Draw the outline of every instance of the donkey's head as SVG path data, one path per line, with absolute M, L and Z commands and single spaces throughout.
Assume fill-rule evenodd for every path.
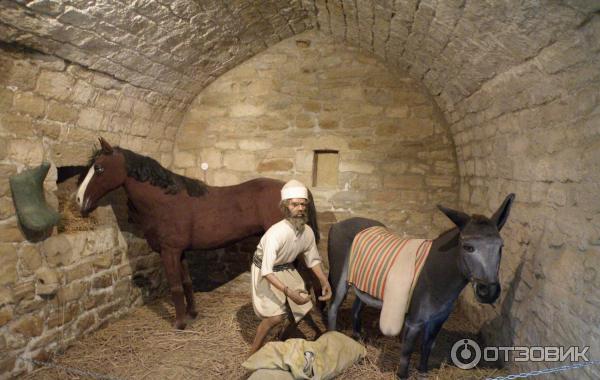
M 438 207 L 459 228 L 458 251 L 460 269 L 464 276 L 473 284 L 477 300 L 482 303 L 492 303 L 499 297 L 501 290 L 499 279 L 499 272 L 503 241 L 499 233 L 507 220 L 515 196 L 511 192 L 491 218 L 479 215 L 470 216 L 465 213 L 437 205 Z
M 101 149 L 95 153 L 91 160 L 91 167 L 79 187 L 76 195 L 76 199 L 80 207 L 80 211 L 84 216 L 88 214 L 96 208 L 100 199 L 106 194 L 122 185 L 125 181 L 127 174 L 124 155 L 117 149 L 113 149 L 107 141 L 99 137 Z

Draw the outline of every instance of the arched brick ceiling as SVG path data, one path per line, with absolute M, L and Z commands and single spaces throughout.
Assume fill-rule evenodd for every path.
M 312 26 L 308 13 L 299 0 L 286 1 L 270 0 L 255 1 L 251 0 L 228 1 L 214 0 L 191 1 L 187 0 L 69 0 L 65 1 L 47 0 L 1 0 L 0 5 L 0 40 L 18 43 L 108 74 L 143 88 L 154 90 L 182 101 L 188 101 L 216 77 L 258 52 L 277 42 Z
M 279 41 L 310 28 L 317 27 L 339 39 L 373 53 L 395 67 L 407 70 L 416 78 L 424 82 L 450 120 L 457 105 L 491 79 L 513 67 L 536 57 L 544 48 L 553 44 L 563 35 L 583 27 L 600 9 L 600 2 L 592 0 L 547 1 L 401 0 L 260 0 L 219 1 L 163 0 L 2 0 L 0 10 L 0 39 L 6 42 L 16 42 L 106 73 L 140 87 L 155 90 L 179 100 L 187 102 L 216 77 L 258 52 Z
M 534 58 L 546 47 L 552 45 L 564 34 L 581 27 L 600 9 L 600 1 L 531 1 L 413 0 L 396 1 L 390 0 L 347 0 L 333 1 L 322 0 L 317 2 L 317 19 L 320 28 L 338 38 L 372 52 L 393 66 L 409 71 L 415 78 L 423 81 L 451 121 L 451 115 L 456 105 L 479 89 L 485 82 L 515 66 Z M 555 57 L 561 61 L 568 57 Z

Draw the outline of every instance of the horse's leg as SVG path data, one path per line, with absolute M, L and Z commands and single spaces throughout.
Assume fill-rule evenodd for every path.
M 352 309 L 352 316 L 353 338 L 359 340 L 365 340 L 361 333 L 362 328 L 361 323 L 361 313 L 364 307 L 364 302 L 357 296 L 353 304 Z
M 193 287 L 191 277 L 189 273 L 189 266 L 187 260 L 185 256 L 185 252 L 182 253 L 181 266 L 182 269 L 181 274 L 183 287 L 186 300 L 187 304 L 186 311 L 187 316 L 194 320 L 197 317 L 198 313 L 196 310 L 194 296 Z
M 399 364 L 399 368 L 397 374 L 397 378 L 402 379 L 407 379 L 408 377 L 409 364 L 411 355 L 414 349 L 414 345 L 417 337 L 421 329 L 421 325 L 413 325 L 405 321 L 402 337 L 402 342 L 401 355 Z
M 176 319 L 174 325 L 175 328 L 180 329 L 185 329 L 186 324 L 184 320 L 185 310 L 184 293 L 183 291 L 181 269 L 181 250 L 165 248 L 161 249 L 161 257 L 165 270 L 166 275 L 170 288 L 170 290 L 176 313 Z

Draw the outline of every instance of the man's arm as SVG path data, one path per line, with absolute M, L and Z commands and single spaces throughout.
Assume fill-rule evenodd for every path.
M 310 268 L 318 279 L 321 285 L 322 289 L 322 295 L 317 298 L 321 301 L 326 301 L 332 298 L 332 290 L 327 278 L 324 273 L 321 262 L 320 263 Z

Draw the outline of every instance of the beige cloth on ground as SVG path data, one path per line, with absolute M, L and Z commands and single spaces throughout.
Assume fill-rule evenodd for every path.
M 332 331 L 324 334 L 316 341 L 307 341 L 303 339 L 289 339 L 284 342 L 270 342 L 247 359 L 241 366 L 251 370 L 268 369 L 278 369 L 291 372 L 294 379 L 312 379 L 319 380 L 331 379 L 340 374 L 353 364 L 366 356 L 366 348 L 359 343 L 339 332 Z M 275 373 L 280 377 L 285 374 Z
M 286 300 L 289 306 L 296 323 L 312 309 L 312 302 L 302 305 L 298 305 L 285 296 L 283 292 L 272 286 L 264 276 L 272 273 L 282 282 L 291 289 L 305 289 L 305 285 L 299 273 L 294 269 L 288 269 L 280 271 L 273 271 L 274 266 L 293 262 L 302 253 L 306 264 L 309 269 L 322 262 L 316 246 L 314 234 L 310 226 L 306 225 L 302 232 L 297 234 L 291 224 L 287 220 L 283 220 L 270 227 L 260 240 L 255 255 L 263 261 L 260 269 L 253 263 L 251 268 L 252 282 L 252 302 L 255 313 L 262 318 L 285 314 L 287 313 Z

